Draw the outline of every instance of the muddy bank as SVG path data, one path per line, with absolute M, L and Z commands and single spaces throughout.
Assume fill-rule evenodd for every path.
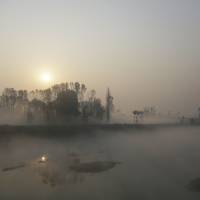
M 95 161 L 97 162 L 93 162 L 81 163 L 70 166 L 70 169 L 76 172 L 81 173 L 98 173 L 103 172 L 109 170 L 113 168 L 118 164 L 120 164 L 119 162 L 109 161 Z
M 21 164 L 13 166 L 9 167 L 6 167 L 1 170 L 4 172 L 5 172 L 14 170 L 26 167 L 26 164 Z
M 88 133 L 100 130 L 101 131 L 111 131 L 132 130 L 145 130 L 143 131 L 150 130 L 154 130 L 162 128 L 186 127 L 195 126 L 193 125 L 186 125 L 175 123 L 173 124 L 84 124 L 64 125 L 1 125 L 0 128 L 0 137 L 1 135 L 10 134 L 21 134 L 26 133 L 24 134 L 29 134 L 50 135 L 54 135 L 56 132 L 56 135 L 68 135 L 76 133 Z
M 79 183 L 84 181 L 88 175 L 93 174 L 102 173 L 110 170 L 117 166 L 121 162 L 109 161 L 95 161 L 89 160 L 91 161 L 87 161 L 78 154 L 71 154 L 71 153 L 67 155 L 66 154 L 65 158 L 55 161 L 55 159 L 50 159 L 49 160 L 47 156 L 42 155 L 38 158 L 35 158 L 21 164 L 16 164 L 8 167 L 2 168 L 2 172 L 15 174 L 22 168 L 26 168 L 36 175 L 39 176 L 43 184 L 46 184 L 52 186 L 52 187 L 65 185 L 68 184 L 74 184 Z

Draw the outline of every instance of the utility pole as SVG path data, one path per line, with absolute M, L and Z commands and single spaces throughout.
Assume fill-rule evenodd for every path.
M 108 87 L 106 97 L 106 116 L 107 122 L 110 122 L 111 115 L 111 111 L 113 102 L 113 98 L 110 93 L 110 89 Z

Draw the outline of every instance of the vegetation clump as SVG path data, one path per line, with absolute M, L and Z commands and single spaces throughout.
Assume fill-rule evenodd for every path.
M 29 92 L 26 90 L 16 90 L 13 88 L 5 88 L 0 98 L 0 111 L 10 115 L 17 115 L 22 116 L 29 123 L 39 123 L 46 122 L 51 123 L 74 122 L 82 121 L 86 122 L 91 121 L 98 121 L 102 120 L 106 118 L 106 114 L 111 111 L 110 108 L 112 107 L 113 101 L 109 101 L 109 105 L 103 105 L 100 99 L 96 97 L 96 91 L 94 90 L 88 91 L 85 85 L 78 82 L 72 83 L 73 82 L 67 83 L 68 82 L 54 85 L 50 88 L 42 90 L 37 89 Z

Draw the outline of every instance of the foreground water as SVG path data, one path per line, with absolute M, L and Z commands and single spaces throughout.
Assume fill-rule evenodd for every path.
M 18 134 L 6 136 L 1 136 L 0 145 L 0 199 L 4 200 L 11 199 L 30 199 L 49 199 L 92 200 L 96 199 L 109 200 L 135 199 L 146 200 L 171 200 L 176 199 L 186 200 L 200 199 L 200 127 L 167 127 L 155 129 L 147 130 L 139 130 L 135 129 L 127 131 L 118 131 L 112 132 L 98 131 L 87 134 L 83 133 L 67 136 L 47 137 L 43 137 L 39 135 Z M 46 158 L 45 162 L 41 162 L 42 155 Z

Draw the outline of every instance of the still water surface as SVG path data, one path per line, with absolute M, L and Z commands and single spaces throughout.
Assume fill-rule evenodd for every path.
M 200 159 L 200 127 L 180 127 L 172 128 L 172 127 L 151 130 L 135 130 L 112 132 L 106 132 L 100 131 L 87 134 L 77 134 L 73 136 L 43 137 L 28 135 L 2 136 L 0 142 L 0 200 L 25 199 L 48 199 L 90 200 L 120 200 L 124 199 L 151 200 L 175 200 L 179 199 L 184 200 L 195 200 L 200 199 Z M 45 162 L 41 162 L 42 155 L 46 158 Z

